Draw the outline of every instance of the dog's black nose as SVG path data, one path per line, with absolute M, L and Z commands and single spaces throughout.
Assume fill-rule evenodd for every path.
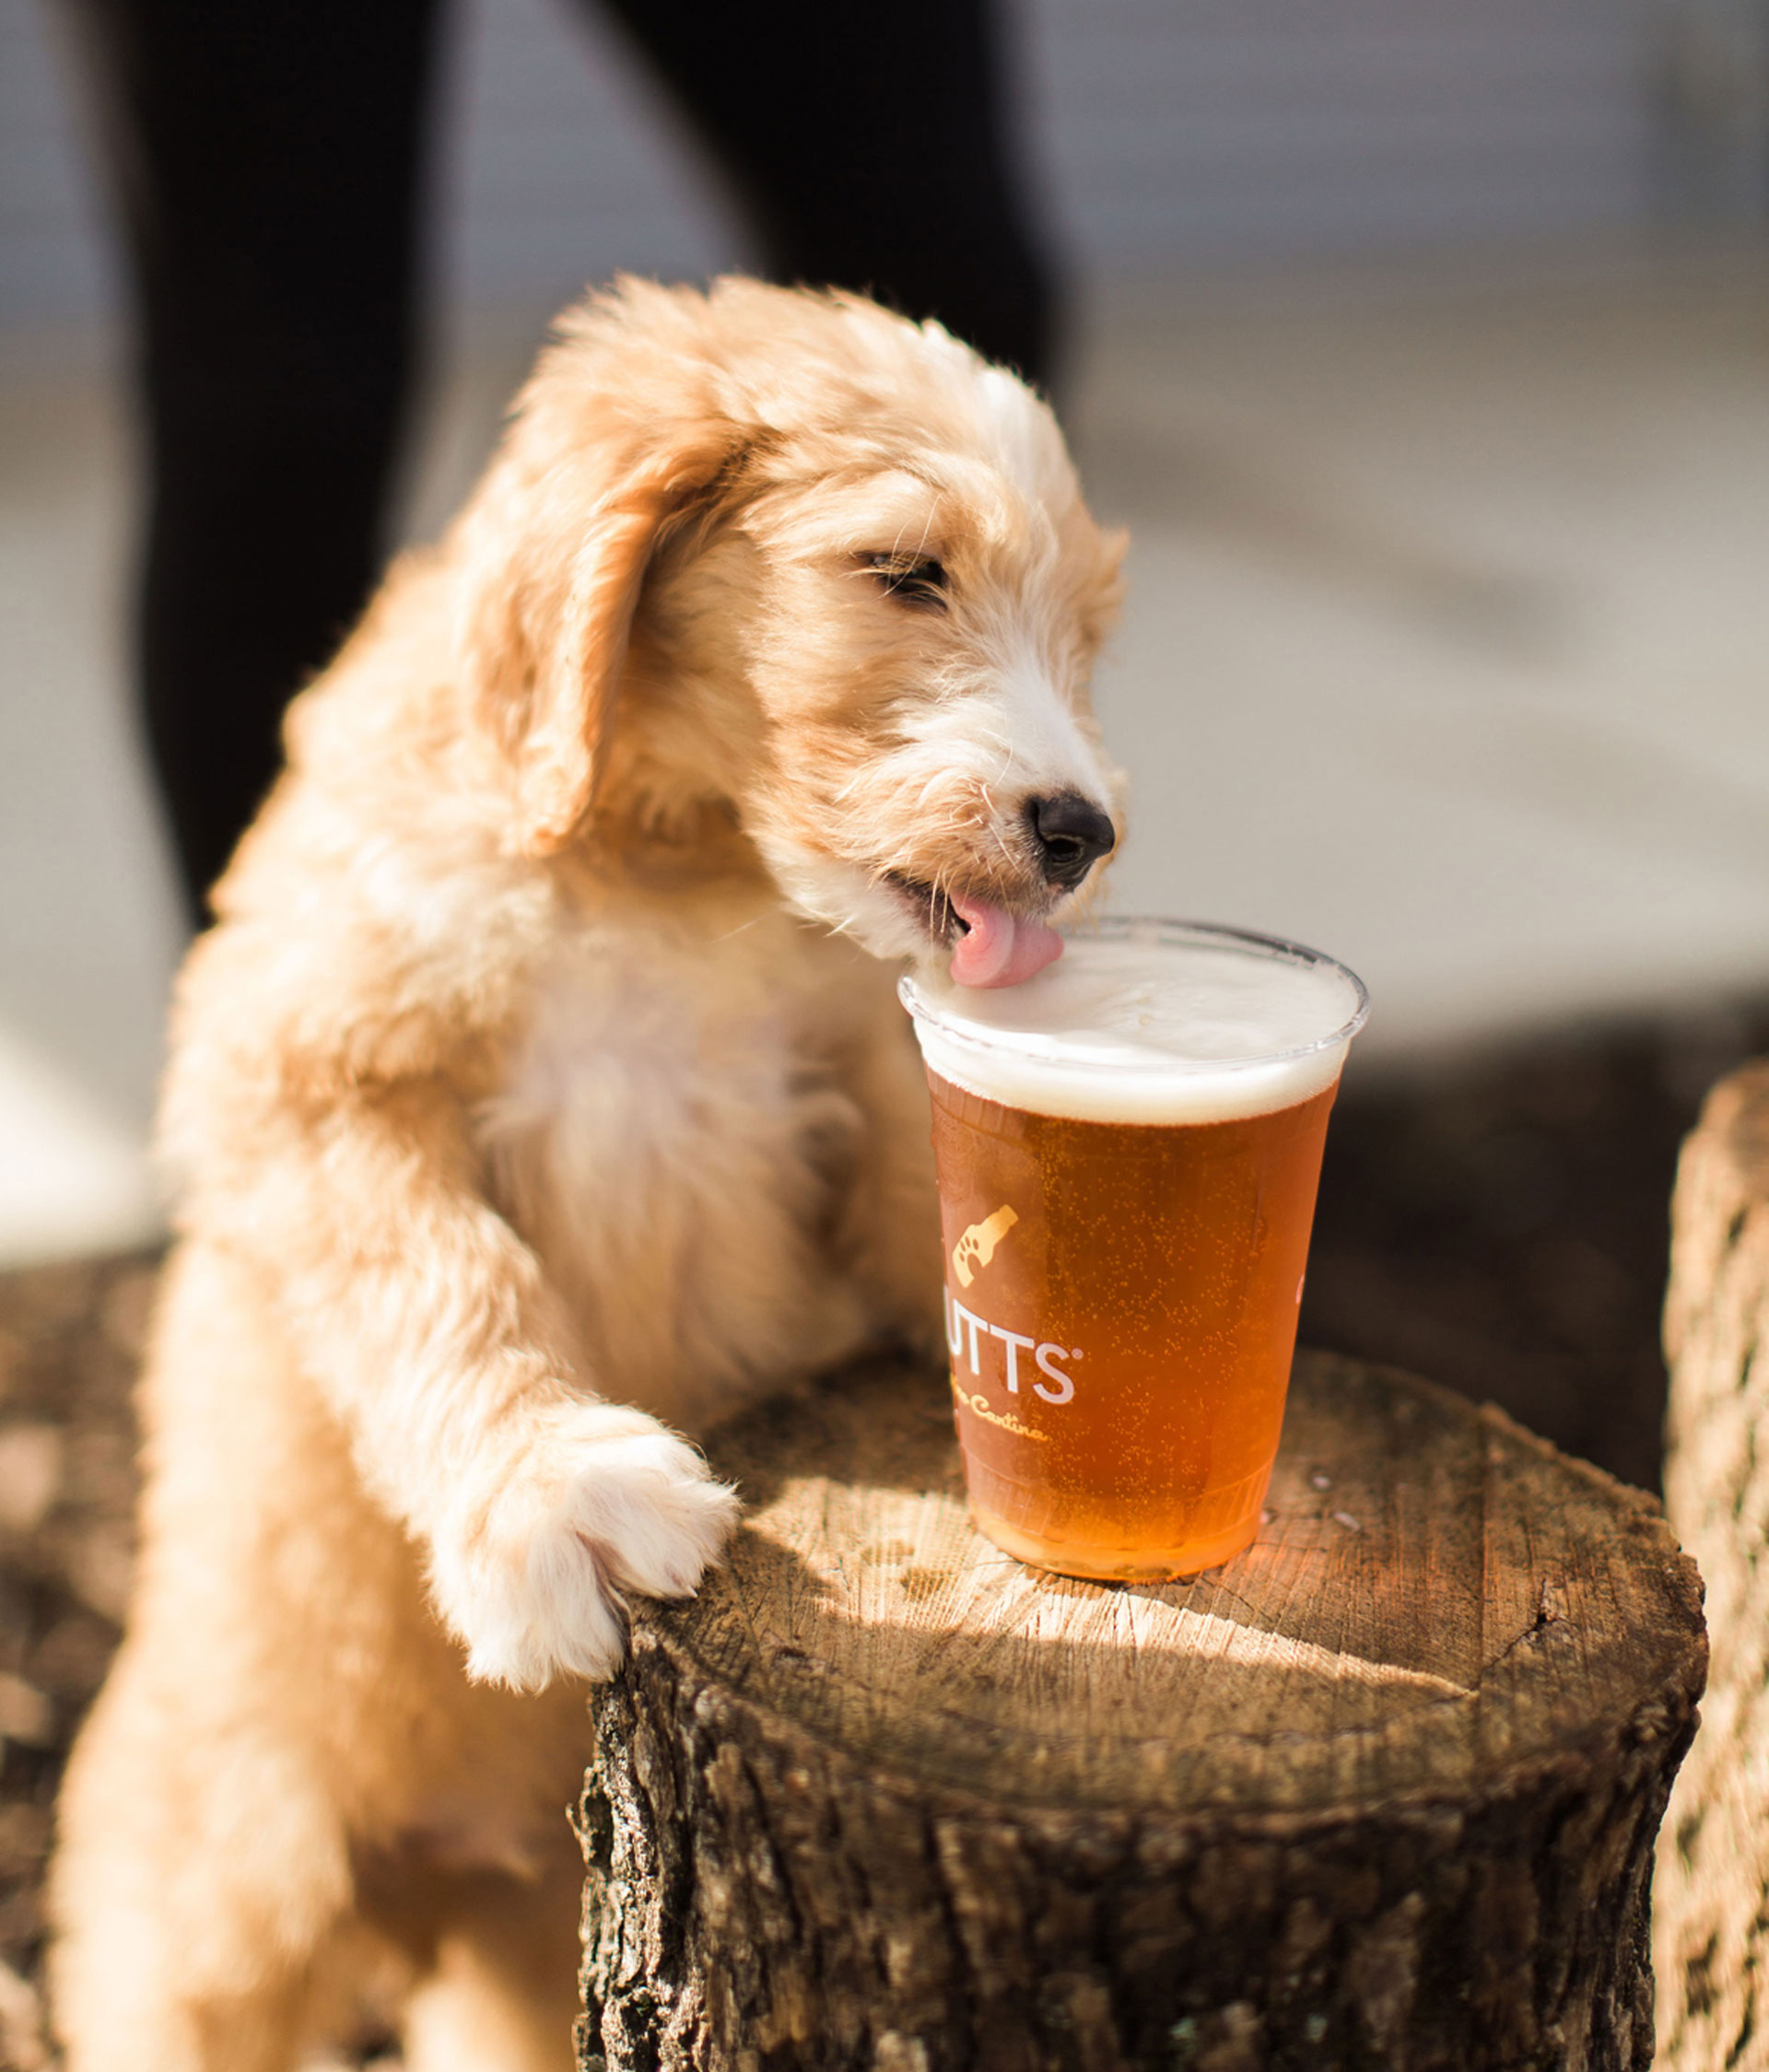
M 1042 873 L 1048 883 L 1071 890 L 1080 884 L 1095 860 L 1112 850 L 1117 837 L 1109 816 L 1078 792 L 1067 791 L 1029 801 L 1025 811 Z

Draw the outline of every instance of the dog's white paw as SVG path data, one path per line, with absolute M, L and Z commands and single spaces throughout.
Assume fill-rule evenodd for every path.
M 583 1405 L 550 1425 L 519 1471 L 476 1516 L 435 1544 L 431 1578 L 440 1611 L 468 1645 L 468 1672 L 474 1679 L 537 1691 L 560 1672 L 602 1680 L 616 1668 L 625 1652 L 624 1591 L 665 1598 L 691 1595 L 736 1525 L 741 1507 L 732 1490 L 715 1481 L 699 1452 L 643 1412 L 614 1406 Z

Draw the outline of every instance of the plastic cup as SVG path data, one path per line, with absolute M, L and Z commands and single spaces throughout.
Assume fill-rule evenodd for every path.
M 1348 1045 L 1367 1016 L 1367 993 L 1350 970 L 1312 950 L 1241 931 L 1162 920 L 1109 919 L 1069 938 L 1062 959 L 1022 986 L 976 992 L 925 973 L 901 982 L 928 1070 L 942 1210 L 952 1391 L 972 1516 L 984 1535 L 1019 1559 L 1071 1576 L 1166 1580 L 1217 1565 L 1252 1541 L 1279 1442 L 1327 1123 Z

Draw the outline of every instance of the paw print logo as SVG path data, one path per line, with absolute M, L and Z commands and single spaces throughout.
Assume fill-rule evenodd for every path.
M 985 1219 L 966 1228 L 951 1254 L 954 1270 L 961 1286 L 967 1289 L 972 1285 L 976 1270 L 990 1263 L 999 1244 L 1019 1220 L 1017 1213 L 1010 1205 L 1003 1205 Z

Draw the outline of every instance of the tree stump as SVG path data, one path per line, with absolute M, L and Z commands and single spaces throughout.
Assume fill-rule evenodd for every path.
M 1769 2066 L 1769 1060 L 1738 1071 L 1715 1089 L 1683 1150 L 1673 1204 L 1672 1270 L 1666 1313 L 1666 1348 L 1671 1373 L 1666 1479 L 1668 1516 L 1705 1578 L 1714 1662 L 1700 1729 L 1661 1837 L 1654 1937 L 1658 1971 L 1661 2060 L 1670 2072 L 1764 2072 Z
M 1705 1659 L 1697 1580 L 1647 1499 L 1442 1389 L 1340 1358 L 1301 1355 L 1263 1534 L 1249 1552 L 1188 1585 L 1103 1586 L 1034 1573 L 976 1536 L 967 1521 L 944 1377 L 882 1363 L 746 1417 L 709 1448 L 754 1506 L 728 1565 L 690 1606 L 638 1610 L 629 1668 L 596 1696 L 597 1755 L 580 1809 L 588 1873 L 581 2064 L 613 2072 L 956 2072 L 1432 2068 L 1646 2066 L 1652 2051 L 1647 1913 L 1653 1840 L 1693 1720 Z

